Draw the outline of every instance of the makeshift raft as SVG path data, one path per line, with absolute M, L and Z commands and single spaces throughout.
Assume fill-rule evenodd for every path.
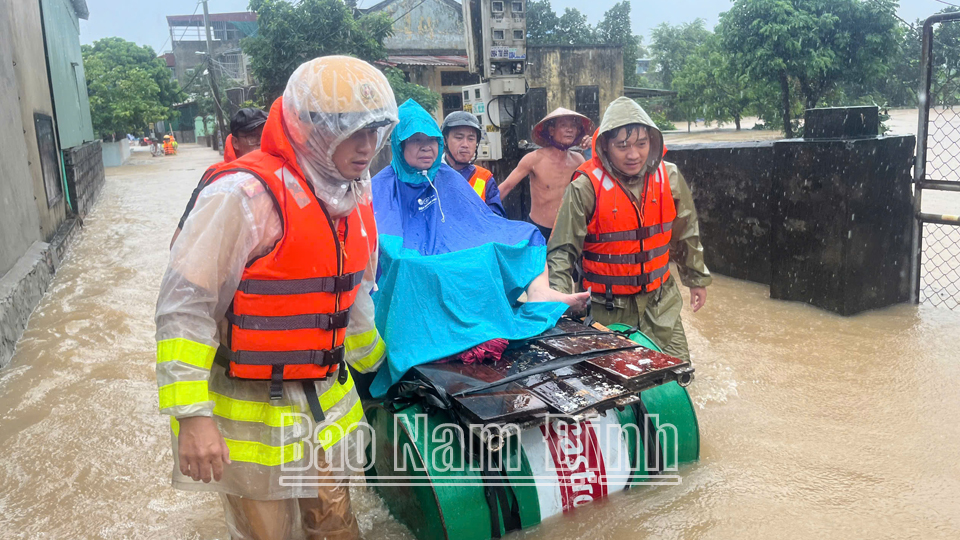
M 368 478 L 394 515 L 421 540 L 498 538 L 510 531 L 534 526 L 540 521 L 642 482 L 678 482 L 677 465 L 699 459 L 699 433 L 696 415 L 685 388 L 694 378 L 691 364 L 664 354 L 644 335 L 619 324 L 609 329 L 563 319 L 557 327 L 538 337 L 513 344 L 495 364 L 432 363 L 416 367 L 392 390 L 387 400 L 367 408 L 367 419 L 375 433 L 368 457 L 374 464 Z

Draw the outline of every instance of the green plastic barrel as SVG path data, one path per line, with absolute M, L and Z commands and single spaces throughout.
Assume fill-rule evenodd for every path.
M 694 406 L 686 390 L 674 381 L 642 392 L 641 400 L 648 415 L 656 415 L 657 423 L 651 429 L 659 434 L 661 448 L 672 448 L 675 444 L 677 452 L 668 452 L 662 458 L 664 468 L 675 468 L 678 464 L 694 462 L 699 459 L 700 447 L 699 426 Z M 641 332 L 637 331 L 629 335 L 628 338 L 644 347 L 660 352 L 663 351 L 652 340 Z M 629 330 L 629 326 L 617 323 L 606 326 L 611 330 L 621 332 Z M 676 440 L 673 439 L 673 430 L 665 426 L 673 426 L 676 431 Z M 637 420 L 640 415 L 636 415 L 633 420 Z
M 462 450 L 459 443 L 452 445 L 454 449 L 446 460 L 437 459 L 441 441 L 458 441 L 459 437 L 448 414 L 441 411 L 426 415 L 419 404 L 393 414 L 377 404 L 366 410 L 367 420 L 375 432 L 374 442 L 376 453 L 372 458 L 375 466 L 368 472 L 371 484 L 377 489 L 393 515 L 410 528 L 418 539 L 486 540 L 492 537 L 491 517 L 476 459 Z M 541 522 L 536 487 L 533 483 L 512 480 L 507 471 L 509 487 L 505 490 L 510 504 L 517 503 L 522 528 L 528 528 Z M 507 443 L 503 459 L 520 466 L 505 466 L 505 470 L 520 469 L 513 476 L 532 476 L 519 442 L 514 440 Z M 387 485 L 377 481 L 374 475 L 381 477 L 409 476 L 408 486 Z M 503 518 L 500 513 L 500 535 L 504 534 Z M 464 457 L 471 460 L 474 467 L 465 466 Z M 473 485 L 464 486 L 464 479 Z M 451 470 L 442 470 L 448 464 Z

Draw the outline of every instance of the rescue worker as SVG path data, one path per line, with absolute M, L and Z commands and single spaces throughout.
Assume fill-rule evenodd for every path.
M 358 524 L 352 513 L 344 466 L 359 470 L 363 451 L 356 439 L 363 410 L 346 363 L 359 372 L 374 372 L 380 365 L 385 347 L 374 325 L 372 300 L 377 258 L 377 229 L 369 198 L 369 165 L 397 121 L 397 105 L 384 74 L 361 60 L 333 55 L 308 61 L 292 74 L 282 97 L 274 103 L 263 131 L 261 150 L 239 158 L 229 170 L 219 172 L 200 194 L 171 253 L 169 265 L 161 284 L 156 314 L 157 366 L 160 411 L 171 416 L 174 463 L 173 486 L 182 490 L 220 492 L 231 539 L 283 540 L 300 527 L 308 539 L 358 539 Z
M 202 176 L 197 186 L 191 195 L 177 228 L 171 240 L 171 247 L 175 242 L 183 227 L 185 220 L 196 203 L 197 198 L 209 179 L 218 171 L 231 167 L 231 163 L 240 157 L 259 149 L 264 125 L 267 119 L 267 114 L 262 110 L 255 108 L 243 108 L 232 116 L 230 124 L 231 133 L 227 137 L 224 144 L 224 157 L 223 161 L 210 166 Z
M 175 155 L 175 149 L 171 139 L 171 135 L 163 135 L 163 143 L 162 148 L 163 146 L 164 155 Z
M 549 239 L 565 189 L 570 183 L 573 173 L 584 161 L 583 155 L 570 150 L 581 141 L 592 129 L 591 121 L 581 114 L 560 107 L 541 120 L 532 130 L 532 140 L 542 148 L 523 156 L 517 167 L 500 186 L 501 197 L 506 198 L 525 176 L 530 178 L 531 207 L 528 221 L 537 226 L 544 238 Z
M 448 115 L 442 123 L 441 130 L 444 141 L 444 151 L 443 162 L 461 174 L 474 190 L 493 212 L 500 216 L 505 218 L 505 212 L 501 200 L 500 191 L 491 171 L 474 163 L 482 135 L 482 128 L 474 115 L 464 111 L 457 111 Z
M 621 323 L 638 327 L 667 353 L 689 361 L 689 352 L 681 320 L 682 297 L 669 266 L 671 256 L 676 263 L 681 282 L 690 289 L 691 307 L 696 313 L 706 302 L 706 288 L 713 280 L 704 262 L 696 210 L 687 184 L 676 165 L 662 160 L 664 149 L 662 134 L 644 110 L 632 99 L 621 97 L 610 104 L 593 139 L 593 158 L 577 169 L 576 176 L 564 195 L 553 234 L 548 244 L 548 261 L 551 288 L 566 292 L 575 291 L 574 269 L 582 260 L 583 290 L 592 290 L 593 318 L 602 324 Z

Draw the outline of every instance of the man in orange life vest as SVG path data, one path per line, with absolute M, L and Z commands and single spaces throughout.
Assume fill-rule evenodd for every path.
M 676 166 L 662 160 L 664 148 L 662 135 L 645 111 L 633 100 L 622 96 L 610 104 L 593 139 L 593 157 L 578 168 L 574 180 L 566 190 L 548 246 L 548 263 L 551 287 L 562 292 L 573 292 L 574 267 L 582 262 L 582 288 L 592 290 L 593 317 L 602 324 L 621 323 L 638 327 L 667 353 L 689 361 L 688 347 L 680 316 L 683 300 L 669 266 L 671 258 L 676 262 L 681 282 L 690 288 L 691 306 L 696 313 L 706 302 L 706 288 L 713 280 L 704 263 L 696 211 L 689 188 Z
M 448 115 L 444 120 L 441 126 L 441 130 L 444 140 L 444 150 L 443 162 L 461 174 L 481 198 L 494 213 L 502 217 L 506 217 L 497 183 L 489 170 L 473 163 L 477 156 L 477 152 L 482 134 L 482 129 L 476 117 L 466 111 L 457 111 Z
M 282 97 L 273 104 L 263 133 L 261 149 L 236 160 L 228 170 L 219 170 L 203 189 L 171 251 L 169 265 L 161 283 L 156 313 L 157 374 L 160 413 L 170 415 L 174 462 L 173 485 L 180 490 L 220 492 L 231 539 L 281 540 L 300 528 L 307 539 L 357 539 L 361 533 L 351 509 L 347 480 L 350 471 L 362 470 L 363 451 L 358 424 L 363 421 L 363 409 L 347 364 L 360 373 L 373 373 L 383 361 L 385 347 L 374 325 L 373 291 L 378 253 L 376 224 L 370 201 L 369 166 L 397 121 L 397 104 L 385 76 L 371 65 L 353 58 L 333 55 L 306 62 L 293 73 Z
M 231 163 L 239 158 L 259 149 L 264 125 L 267 119 L 267 114 L 262 110 L 255 108 L 243 108 L 233 115 L 230 124 L 231 132 L 227 137 L 224 143 L 224 158 L 222 162 L 215 163 L 206 170 L 199 181 L 197 188 L 193 191 L 171 241 L 171 248 L 183 227 L 184 223 L 195 204 L 199 194 L 216 172 L 232 167 Z

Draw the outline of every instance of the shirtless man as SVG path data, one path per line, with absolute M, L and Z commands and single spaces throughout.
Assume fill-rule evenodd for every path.
M 532 203 L 528 221 L 537 226 L 546 239 L 550 237 L 565 190 L 571 182 L 573 173 L 585 160 L 581 154 L 568 150 L 592 132 L 591 121 L 586 117 L 568 109 L 559 108 L 548 115 L 535 126 L 532 133 L 532 139 L 541 148 L 523 157 L 516 168 L 499 187 L 503 200 L 515 188 L 524 177 L 529 177 Z

